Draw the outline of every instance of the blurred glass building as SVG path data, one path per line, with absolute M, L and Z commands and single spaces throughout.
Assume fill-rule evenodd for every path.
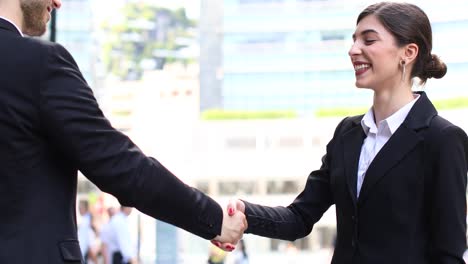
M 201 55 L 201 110 L 213 109 L 257 111 L 262 110 L 294 110 L 300 115 L 309 115 L 319 108 L 361 106 L 370 106 L 372 93 L 368 91 L 356 89 L 354 85 L 354 72 L 347 53 L 352 44 L 352 35 L 354 31 L 356 18 L 360 11 L 373 1 L 301 0 L 203 0 L 200 19 Z M 448 65 L 448 74 L 440 81 L 429 81 L 424 89 L 430 91 L 431 98 L 449 98 L 467 94 L 462 78 L 468 70 L 468 53 L 464 52 L 464 47 L 468 47 L 468 37 L 460 32 L 468 32 L 468 17 L 462 10 L 468 10 L 468 1 L 454 1 L 460 7 L 454 8 L 441 1 L 410 1 L 424 9 L 432 22 L 434 47 L 433 52 L 441 57 Z
M 78 65 L 84 77 L 92 89 L 99 102 L 103 96 L 102 82 L 104 74 L 99 59 L 100 48 L 98 42 L 97 33 L 98 26 L 96 23 L 95 15 L 92 8 L 93 0 L 63 0 L 61 8 L 56 13 L 56 42 L 62 44 L 72 54 Z

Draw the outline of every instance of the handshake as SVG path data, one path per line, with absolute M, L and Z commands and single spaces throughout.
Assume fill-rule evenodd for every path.
M 221 235 L 216 236 L 211 242 L 211 243 L 225 251 L 233 251 L 235 247 L 243 235 L 248 226 L 247 220 L 245 214 L 245 204 L 241 200 L 237 199 L 229 202 L 227 206 L 226 210 L 223 210 L 223 217 Z

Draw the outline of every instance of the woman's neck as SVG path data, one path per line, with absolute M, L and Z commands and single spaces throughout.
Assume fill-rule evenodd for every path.
M 376 125 L 378 125 L 380 121 L 384 120 L 396 112 L 415 98 L 411 90 L 410 86 L 401 86 L 395 89 L 388 89 L 380 91 L 375 91 L 373 101 L 373 111 Z

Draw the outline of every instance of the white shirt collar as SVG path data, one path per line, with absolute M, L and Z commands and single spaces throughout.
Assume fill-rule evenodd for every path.
M 380 121 L 380 125 L 387 125 L 389 130 L 392 135 L 403 122 L 406 118 L 409 112 L 420 96 L 419 94 L 414 94 L 414 99 L 410 102 L 401 108 L 396 112 L 384 120 Z M 373 107 L 370 108 L 361 121 L 361 125 L 366 135 L 370 132 L 373 133 L 377 133 L 377 126 L 375 122 L 373 111 Z
M 364 116 L 361 121 L 361 125 L 366 135 L 368 135 L 369 131 L 373 133 L 376 133 L 377 127 L 375 123 L 375 121 L 373 111 L 373 107 L 371 107 Z
M 24 37 L 23 33 L 22 32 L 16 24 L 12 21 L 7 18 L 6 18 L 2 16 L 0 16 L 0 18 L 5 20 L 13 25 L 17 30 L 20 34 L 20 35 Z

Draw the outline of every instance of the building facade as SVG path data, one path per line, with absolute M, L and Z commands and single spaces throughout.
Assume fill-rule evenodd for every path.
M 208 86 L 205 80 L 201 82 L 201 94 L 212 94 L 208 102 L 201 102 L 201 111 L 215 107 L 226 110 L 258 111 L 267 110 L 294 110 L 300 115 L 313 115 L 317 109 L 335 107 L 362 107 L 371 105 L 372 92 L 356 89 L 354 85 L 354 72 L 347 53 L 352 44 L 352 35 L 354 31 L 356 18 L 360 11 L 374 1 L 302 0 L 222 0 L 223 7 L 221 23 L 203 23 L 205 17 L 201 16 L 201 58 L 210 57 L 212 61 L 218 61 L 222 64 L 217 67 L 216 72 L 201 71 L 201 80 L 218 78 L 219 82 L 213 82 Z M 441 57 L 448 66 L 448 74 L 440 81 L 429 81 L 424 89 L 430 92 L 432 98 L 450 98 L 463 95 L 468 96 L 468 92 L 463 87 L 463 73 L 468 70 L 468 56 L 462 49 L 468 45 L 468 38 L 460 32 L 468 32 L 468 16 L 461 11 L 468 9 L 468 1 L 456 1 L 460 8 L 433 0 L 430 1 L 411 1 L 424 9 L 432 21 L 434 46 L 433 52 Z M 213 52 L 213 48 L 207 48 L 208 43 L 213 45 L 203 33 L 211 30 L 202 27 L 221 27 L 221 54 Z M 205 13 L 214 13 L 206 9 Z
M 98 101 L 102 100 L 104 91 L 103 84 L 104 73 L 99 59 L 100 49 L 98 38 L 98 26 L 96 22 L 95 16 L 100 14 L 95 14 L 92 8 L 94 0 L 63 0 L 63 5 L 56 13 L 56 42 L 61 44 L 71 53 L 79 67 L 85 79 L 92 89 Z

